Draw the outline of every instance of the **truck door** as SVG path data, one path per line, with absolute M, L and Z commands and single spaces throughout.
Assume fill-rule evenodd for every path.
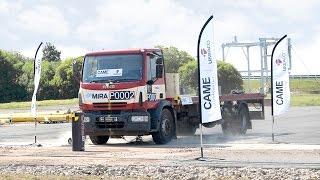
M 156 100 L 165 98 L 165 88 L 163 74 L 163 62 L 162 55 L 157 53 L 157 54 L 148 53 L 147 60 L 147 100 L 150 101 L 156 101 Z M 161 74 L 161 76 L 158 75 Z

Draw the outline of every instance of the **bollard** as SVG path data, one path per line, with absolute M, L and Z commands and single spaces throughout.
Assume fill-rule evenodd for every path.
M 72 150 L 75 151 L 84 151 L 85 149 L 85 140 L 84 127 L 83 116 L 81 112 L 76 112 L 72 117 Z

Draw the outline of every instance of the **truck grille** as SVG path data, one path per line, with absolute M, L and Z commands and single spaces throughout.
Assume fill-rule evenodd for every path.
M 93 107 L 96 108 L 125 108 L 127 104 L 126 102 L 112 102 L 110 103 L 93 103 Z
M 96 122 L 96 126 L 99 128 L 123 128 L 124 126 L 124 122 Z

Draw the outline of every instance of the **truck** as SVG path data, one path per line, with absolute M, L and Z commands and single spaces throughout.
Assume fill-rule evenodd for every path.
M 181 135 L 193 135 L 201 122 L 199 111 L 199 96 L 180 95 L 179 80 L 177 74 L 166 73 L 165 70 L 163 53 L 161 49 L 153 48 L 143 48 L 139 49 L 133 49 L 89 52 L 85 55 L 82 67 L 82 77 L 80 82 L 79 95 L 79 108 L 81 108 L 85 135 L 88 135 L 93 144 L 98 145 L 107 143 L 110 137 L 135 136 L 140 137 L 146 135 L 152 135 L 153 141 L 157 144 L 165 144 Z M 264 95 L 257 93 L 243 93 L 238 91 L 228 94 L 220 95 L 220 104 L 222 116 L 221 120 L 215 122 L 201 124 L 206 127 L 212 127 L 216 125 L 221 125 L 224 134 L 233 135 L 244 135 L 248 129 L 252 129 L 252 120 L 257 119 L 264 119 Z

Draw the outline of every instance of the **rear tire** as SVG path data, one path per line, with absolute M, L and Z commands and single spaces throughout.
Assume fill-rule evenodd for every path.
M 236 120 L 224 120 L 222 124 L 221 123 L 222 130 L 224 135 L 245 135 L 247 131 L 250 122 L 249 113 L 247 107 L 243 106 L 244 107 L 241 107 L 237 115 Z
M 95 145 L 99 145 L 106 144 L 107 140 L 108 142 L 109 136 L 97 136 L 89 135 L 91 142 Z
M 238 129 L 238 134 L 243 135 L 245 135 L 247 131 L 250 120 L 248 109 L 245 107 L 244 107 L 240 109 L 239 116 L 240 126 L 236 129 Z
M 161 114 L 160 121 L 160 126 L 159 131 L 152 133 L 153 141 L 157 144 L 165 144 L 169 142 L 170 142 L 174 135 L 175 129 L 174 120 L 171 112 L 167 109 L 163 109 Z
M 223 124 L 222 122 L 221 126 L 223 134 L 223 135 L 228 136 L 234 135 L 233 132 L 233 131 L 232 127 L 231 122 L 226 122 L 228 121 L 223 120 Z

